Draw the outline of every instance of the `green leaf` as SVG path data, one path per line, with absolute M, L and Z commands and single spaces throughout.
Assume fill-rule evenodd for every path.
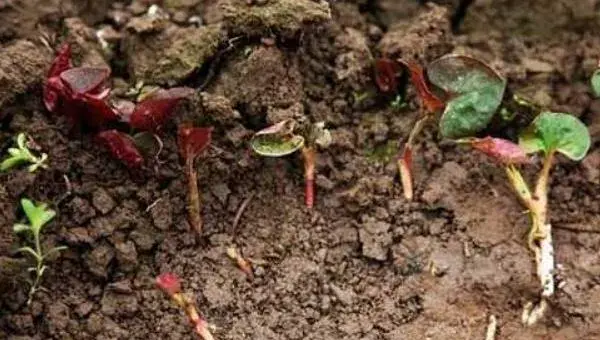
M 427 73 L 431 83 L 445 91 L 449 99 L 439 123 L 441 133 L 444 137 L 454 139 L 471 136 L 487 127 L 501 103 L 506 86 L 506 80 L 488 65 L 474 58 L 458 55 L 449 55 L 436 60 L 428 66 Z
M 39 261 L 43 260 L 42 259 L 31 247 L 22 247 L 17 249 L 17 252 L 25 253 L 29 254 L 34 258 Z
M 18 223 L 13 225 L 13 232 L 18 234 L 23 232 L 28 231 L 30 230 L 30 226 L 28 225 Z
M 56 214 L 53 210 L 47 208 L 45 204 L 41 204 L 37 206 L 30 200 L 25 198 L 21 200 L 22 208 L 31 224 L 31 229 L 34 233 L 38 233 L 44 225 L 54 218 Z
M 269 157 L 280 157 L 288 155 L 300 149 L 304 146 L 305 142 L 304 138 L 301 136 L 293 134 L 295 123 L 293 120 L 285 120 L 264 129 L 256 133 L 253 137 L 250 143 L 253 150 L 259 155 Z
M 519 138 L 519 145 L 528 153 L 533 153 L 541 151 L 547 155 L 553 152 L 559 152 L 566 156 L 572 160 L 577 161 L 583 159 L 587 153 L 591 144 L 591 140 L 588 129 L 578 118 L 566 113 L 543 112 L 533 121 L 529 127 L 522 132 Z
M 26 162 L 27 162 L 27 159 L 20 157 L 10 157 L 1 162 L 0 165 L 0 171 L 5 171 L 9 170 Z
M 593 74 L 591 78 L 591 86 L 595 97 L 598 98 L 600 97 L 600 69 L 597 69 Z

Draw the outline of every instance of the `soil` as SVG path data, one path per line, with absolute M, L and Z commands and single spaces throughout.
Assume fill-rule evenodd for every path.
M 415 158 L 415 202 L 404 200 L 395 165 L 396 142 L 406 136 L 418 111 L 412 88 L 408 90 L 408 106 L 398 111 L 389 105 L 390 99 L 377 95 L 372 76 L 372 59 L 382 55 L 411 57 L 426 63 L 448 52 L 468 53 L 486 61 L 507 76 L 510 90 L 527 96 L 550 109 L 576 114 L 589 126 L 595 143 L 600 136 L 600 101 L 593 99 L 587 82 L 600 55 L 598 0 L 476 0 L 457 33 L 451 32 L 449 19 L 458 1 L 421 5 L 415 0 L 345 1 L 293 0 L 180 0 L 160 0 L 167 17 L 151 19 L 143 15 L 152 1 L 46 1 L 0 0 L 0 151 L 4 154 L 18 131 L 28 132 L 49 156 L 50 168 L 31 174 L 21 169 L 0 174 L 0 339 L 195 339 L 183 315 L 155 286 L 154 277 L 167 270 L 182 276 L 184 289 L 196 296 L 200 311 L 213 326 L 216 339 L 361 339 L 484 339 L 490 314 L 498 319 L 497 339 L 600 339 L 600 149 L 595 146 L 581 164 L 560 160 L 553 172 L 550 206 L 561 284 L 543 321 L 529 329 L 520 324 L 522 306 L 539 294 L 531 257 L 525 242 L 528 221 L 499 168 L 482 157 L 440 141 L 433 125 L 420 137 Z M 175 121 L 190 120 L 215 126 L 213 145 L 198 165 L 205 226 L 201 240 L 195 240 L 185 218 L 186 185 L 177 151 L 174 124 L 170 124 L 162 136 L 165 146 L 159 161 L 134 174 L 99 148 L 90 133 L 72 134 L 63 119 L 45 112 L 40 87 L 52 56 L 51 48 L 64 41 L 74 44 L 76 63 L 112 65 L 115 95 L 141 80 L 146 84 L 195 86 L 199 92 L 180 108 Z M 333 133 L 333 145 L 319 154 L 316 205 L 311 211 L 303 206 L 302 161 L 294 155 L 277 161 L 255 157 L 246 148 L 251 133 L 285 117 L 325 122 Z M 46 245 L 68 245 L 68 250 L 52 260 L 43 280 L 44 288 L 27 307 L 26 261 L 13 252 L 23 240 L 12 235 L 11 226 L 23 218 L 17 203 L 22 196 L 50 204 L 59 214 L 43 233 Z M 227 247 L 237 246 L 245 257 L 255 259 L 253 282 L 225 256 Z M 96 38 L 95 29 L 114 29 L 107 50 Z M 235 229 L 232 224 L 240 206 L 250 200 Z

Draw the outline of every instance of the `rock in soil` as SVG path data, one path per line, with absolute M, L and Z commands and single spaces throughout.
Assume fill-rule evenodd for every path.
M 41 83 L 44 78 L 53 57 L 52 53 L 40 43 L 35 43 L 25 40 L 19 40 L 14 43 L 0 49 L 0 108 L 5 106 L 9 101 L 13 100 L 16 96 L 24 93 L 28 90 Z M 0 110 L 0 119 L 4 116 Z
M 136 81 L 142 81 L 146 84 L 173 85 L 179 83 L 188 77 L 196 70 L 202 67 L 206 61 L 217 53 L 219 46 L 224 39 L 223 33 L 220 25 L 213 25 L 196 28 L 192 27 L 183 28 L 171 25 L 159 33 L 143 34 L 129 34 L 124 41 L 124 50 L 127 60 L 130 73 Z
M 231 35 L 237 35 L 262 36 L 276 33 L 280 33 L 286 36 L 291 36 L 307 25 L 322 23 L 332 18 L 331 17 L 329 2 L 322 0 L 268 0 L 261 4 L 257 2 L 249 5 L 247 0 L 221 0 L 220 5 L 225 26 Z

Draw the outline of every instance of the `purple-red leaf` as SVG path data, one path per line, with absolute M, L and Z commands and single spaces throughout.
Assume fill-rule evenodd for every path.
M 72 54 L 70 44 L 66 43 L 60 47 L 54 60 L 48 72 L 47 77 L 49 78 L 53 77 L 58 76 L 63 72 L 73 67 L 71 62 Z
M 60 81 L 59 76 L 62 72 L 72 68 L 71 59 L 71 48 L 69 44 L 63 44 L 57 52 L 57 55 L 52 64 L 47 74 L 47 78 L 43 90 L 43 98 L 45 106 L 49 112 L 54 112 L 59 103 L 60 98 L 60 94 L 64 91 L 62 82 Z
M 190 158 L 194 159 L 203 151 L 207 148 L 211 141 L 213 127 L 194 127 L 185 125 L 179 127 L 178 134 L 178 142 L 180 153 L 183 159 L 186 160 Z
M 425 79 L 424 71 L 422 67 L 413 61 L 398 60 L 406 66 L 410 73 L 411 81 L 415 87 L 420 98 L 423 106 L 428 113 L 435 113 L 443 109 L 445 105 L 444 102 L 432 93 Z
M 376 61 L 375 66 L 375 80 L 377 85 L 379 89 L 382 93 L 396 93 L 398 88 L 398 80 L 397 80 L 399 69 L 398 64 L 394 61 L 388 58 L 381 58 Z
M 160 275 L 156 278 L 156 282 L 157 286 L 169 296 L 172 297 L 176 294 L 181 293 L 181 284 L 180 280 L 178 276 L 172 273 L 167 272 Z
M 531 163 L 531 160 L 520 146 L 508 140 L 490 137 L 489 136 L 484 138 L 477 138 L 469 139 L 468 142 L 473 148 L 502 163 L 507 164 L 524 164 Z
M 162 89 L 154 92 L 136 106 L 130 117 L 130 125 L 139 130 L 156 132 L 160 130 L 161 128 L 171 116 L 178 103 L 186 97 L 192 94 L 194 90 L 190 88 L 181 87 L 166 90 Z
M 103 99 L 108 96 L 109 90 L 106 83 L 110 75 L 110 70 L 105 68 L 83 67 L 77 67 L 65 71 L 60 74 L 60 78 L 69 88 L 74 94 L 86 94 L 95 96 L 99 99 Z
M 141 154 L 135 145 L 131 137 L 115 130 L 109 130 L 98 133 L 97 137 L 108 149 L 114 158 L 124 163 L 128 168 L 133 169 L 140 168 L 143 164 L 144 160 Z

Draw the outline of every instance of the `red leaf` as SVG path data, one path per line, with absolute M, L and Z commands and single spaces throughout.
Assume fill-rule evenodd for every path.
M 118 159 L 131 169 L 140 168 L 144 161 L 139 151 L 130 137 L 123 133 L 113 130 L 109 130 L 98 133 L 97 137 L 108 149 L 114 158 Z
M 71 57 L 72 59 L 72 54 L 70 44 L 66 43 L 61 46 L 57 52 L 57 55 L 54 60 L 47 74 L 47 78 L 50 78 L 58 76 L 63 72 L 71 68 L 72 68 Z
M 60 74 L 60 78 L 69 88 L 74 94 L 86 94 L 95 96 L 99 99 L 103 99 L 107 97 L 110 90 L 107 86 L 107 81 L 110 75 L 110 70 L 105 68 L 81 67 L 77 67 L 65 71 Z
M 207 148 L 211 141 L 213 127 L 194 127 L 185 125 L 179 127 L 178 134 L 178 142 L 179 148 L 182 158 L 186 160 L 191 157 L 195 158 L 203 151 Z
M 413 61 L 398 60 L 407 67 L 410 73 L 411 82 L 413 83 L 422 102 L 423 107 L 425 108 L 428 113 L 434 113 L 439 111 L 443 109 L 445 105 L 439 98 L 432 93 L 425 79 L 424 71 L 422 67 Z
M 52 77 L 47 80 L 44 86 L 43 93 L 43 98 L 46 109 L 50 112 L 55 112 L 60 103 L 61 97 L 65 90 L 64 86 L 62 82 L 59 77 Z
M 75 113 L 80 117 L 73 117 L 82 121 L 88 126 L 94 128 L 100 128 L 105 126 L 109 123 L 118 120 L 118 116 L 109 104 L 103 99 L 99 99 L 91 95 L 82 95 L 82 98 L 78 106 L 82 108 Z
M 181 87 L 167 90 L 160 89 L 141 102 L 136 106 L 130 118 L 130 125 L 135 128 L 145 131 L 151 131 L 155 132 L 161 129 L 161 128 L 171 116 L 173 112 L 180 100 L 188 96 L 194 92 L 194 90 L 190 88 Z
M 69 44 L 63 44 L 60 48 L 47 74 L 47 78 L 43 90 L 43 97 L 45 106 L 49 112 L 54 112 L 59 103 L 60 98 L 60 94 L 64 91 L 62 82 L 60 81 L 59 76 L 62 72 L 72 68 L 71 59 L 71 48 Z
M 158 287 L 170 296 L 172 296 L 181 292 L 181 285 L 180 280 L 178 276 L 172 273 L 163 273 L 156 278 L 156 283 Z
M 531 163 L 531 160 L 520 146 L 508 140 L 497 138 L 488 137 L 482 138 L 475 138 L 468 141 L 471 146 L 475 149 L 500 162 L 506 164 L 524 164 Z
M 381 92 L 386 93 L 397 93 L 398 83 L 397 78 L 399 70 L 398 64 L 394 61 L 390 59 L 386 58 L 381 58 L 376 61 L 375 66 L 375 80 L 378 87 Z

